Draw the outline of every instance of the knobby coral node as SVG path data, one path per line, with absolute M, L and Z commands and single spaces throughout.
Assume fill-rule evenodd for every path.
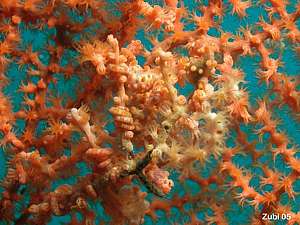
M 35 225 L 64 223 L 89 225 L 96 224 L 127 225 L 154 224 L 269 224 L 273 223 L 300 224 L 299 203 L 299 135 L 300 107 L 299 50 L 300 36 L 299 27 L 300 5 L 296 1 L 270 0 L 259 1 L 237 0 L 180 1 L 176 0 L 147 1 L 137 0 L 109 1 L 105 0 L 0 0 L 0 224 L 22 224 Z

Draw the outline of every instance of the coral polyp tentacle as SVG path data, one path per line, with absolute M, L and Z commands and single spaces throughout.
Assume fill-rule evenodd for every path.
M 180 1 L 176 0 L 145 1 L 141 0 L 0 0 L 0 224 L 38 225 L 63 223 L 92 225 L 97 224 L 126 225 L 153 224 L 271 224 L 276 223 L 292 225 L 300 224 L 299 203 L 299 185 L 300 163 L 299 156 L 300 86 L 299 71 L 300 35 L 299 28 L 300 4 L 294 0 L 265 0 L 261 1 L 239 0 Z

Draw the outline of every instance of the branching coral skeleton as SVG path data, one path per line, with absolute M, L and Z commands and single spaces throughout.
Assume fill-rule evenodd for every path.
M 292 45 L 291 52 L 299 55 L 300 34 L 297 24 L 300 14 L 299 2 L 291 11 L 287 1 L 270 0 L 255 3 L 267 14 L 268 18 L 260 17 L 256 24 L 241 28 L 236 34 L 222 31 L 222 20 L 227 16 L 228 8 L 234 16 L 247 19 L 249 10 L 255 6 L 249 1 L 231 0 L 226 3 L 220 0 L 198 1 L 192 11 L 184 1 L 166 0 L 159 4 L 151 4 L 142 0 L 122 1 L 112 5 L 110 1 L 98 0 L 79 1 L 75 0 L 61 1 L 1 0 L 0 6 L 0 146 L 7 156 L 6 175 L 1 181 L 3 189 L 0 196 L 0 224 L 47 224 L 56 216 L 71 215 L 70 224 L 89 224 L 136 225 L 144 223 L 146 215 L 151 217 L 153 225 L 158 218 L 156 210 L 164 210 L 171 221 L 172 208 L 178 209 L 183 217 L 188 217 L 188 224 L 231 224 L 226 214 L 232 203 L 252 208 L 250 219 L 242 224 L 266 224 L 261 215 L 268 213 L 290 214 L 289 225 L 300 223 L 300 214 L 292 207 L 298 196 L 295 186 L 299 178 L 300 166 L 298 145 L 279 127 L 282 122 L 276 118 L 276 108 L 288 109 L 295 122 L 299 123 L 300 105 L 299 78 L 291 76 L 284 70 L 283 55 L 285 45 Z M 251 102 L 254 95 L 247 87 L 246 74 L 260 81 L 256 85 L 266 85 L 268 93 Z M 256 74 L 247 74 L 239 64 L 240 57 L 259 57 Z M 25 31 L 41 34 L 46 40 L 43 47 L 26 43 Z M 243 156 L 251 158 L 251 169 L 258 169 L 262 173 L 256 174 L 238 164 L 235 159 Z M 189 193 L 186 182 L 191 180 L 202 188 L 195 194 Z M 280 171 L 275 162 L 279 157 L 289 170 L 288 174 Z M 95 209 L 97 202 L 101 204 L 110 222 Z M 212 172 L 205 177 L 201 174 L 213 161 Z M 203 212 L 209 208 L 213 213 L 198 219 L 198 212 Z M 10 94 L 9 80 L 19 86 Z M 289 200 L 285 206 L 280 200 L 283 194 L 287 194 Z M 270 155 L 271 160 L 266 163 L 261 162 L 263 155 Z M 12 74 L 10 68 L 15 66 L 22 75 Z M 177 193 L 178 186 L 185 190 L 184 196 Z M 250 129 L 256 139 L 244 131 L 245 127 Z M 254 177 L 258 179 L 259 185 L 252 185 Z M 266 191 L 266 185 L 272 185 L 272 190 Z M 185 207 L 186 202 L 192 205 L 191 210 Z M 220 35 L 210 34 L 215 29 Z M 145 37 L 139 39 L 141 31 Z

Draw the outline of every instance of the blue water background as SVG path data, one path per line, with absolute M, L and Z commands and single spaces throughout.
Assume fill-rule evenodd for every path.
M 245 73 L 245 80 L 247 81 L 244 85 L 249 92 L 251 104 L 256 105 L 256 101 L 264 96 L 269 91 L 265 84 L 260 85 L 256 73 L 260 59 L 259 56 L 251 57 L 247 56 L 241 57 L 236 66 L 242 68 Z M 49 53 L 45 50 L 45 46 L 50 43 L 52 38 L 55 33 L 55 29 L 46 29 L 42 30 L 25 28 L 24 24 L 20 24 L 20 28 L 22 39 L 22 46 L 24 49 L 31 45 L 33 50 L 39 52 L 40 59 L 44 64 L 49 64 Z M 231 15 L 231 5 L 226 10 L 226 14 L 221 26 L 223 31 L 230 32 L 236 34 L 240 28 L 255 24 L 261 16 L 268 21 L 267 15 L 264 9 L 255 5 L 248 9 L 246 18 L 241 19 L 236 15 Z M 16 63 L 11 63 L 6 74 L 10 82 L 4 90 L 6 95 L 11 99 L 14 111 L 18 111 L 23 100 L 22 94 L 17 91 L 19 86 L 26 77 L 26 66 L 20 68 Z M 282 107 L 284 108 L 275 110 L 274 117 L 281 119 L 280 130 L 288 135 L 292 144 L 300 145 L 300 125 L 292 116 L 289 107 Z M 291 76 L 299 76 L 300 72 L 300 66 L 299 59 L 288 42 L 284 42 L 285 46 L 282 61 L 283 59 L 284 65 L 281 70 Z M 182 214 L 178 209 L 172 208 L 170 216 L 165 215 L 164 211 L 157 211 L 158 220 L 154 221 L 148 216 L 145 217 L 145 224 L 155 224 L 159 225 L 176 223 L 185 224 L 189 220 L 187 215 Z M 229 224 L 246 224 L 253 212 L 253 208 L 249 206 L 242 207 L 234 203 L 226 213 Z M 72 79 L 66 80 L 61 76 L 57 75 L 58 82 L 56 87 L 53 87 L 53 93 L 58 96 L 66 96 L 71 98 L 75 98 L 74 91 L 79 85 L 79 79 L 75 74 Z M 254 175 L 251 185 L 257 188 L 259 184 L 259 175 L 263 175 L 261 169 L 254 165 L 250 156 L 246 155 L 236 155 L 234 158 L 234 163 L 239 166 L 250 170 Z M 187 192 L 194 194 L 201 192 L 201 188 L 195 182 L 188 180 L 181 184 L 175 180 L 175 186 L 168 198 L 170 198 L 177 192 L 181 197 Z M 271 163 L 270 167 L 275 168 L 283 173 L 287 174 L 291 171 L 279 155 L 272 164 L 272 154 L 267 154 L 259 160 L 263 163 Z M 300 196 L 297 194 L 295 200 L 290 200 L 285 192 L 281 197 L 281 203 L 289 203 L 294 212 L 298 212 L 300 208 Z M 212 158 L 202 169 L 201 174 L 204 177 L 208 177 L 215 166 L 215 159 Z M 72 51 L 66 51 L 60 65 L 66 65 L 71 62 L 75 64 L 74 58 L 77 54 Z M 98 220 L 105 218 L 105 221 L 110 221 L 108 217 L 104 215 L 104 211 L 100 203 L 91 203 L 97 213 Z M 197 215 L 200 220 L 205 221 L 205 215 L 212 215 L 212 210 L 208 206 L 197 210 Z M 0 180 L 5 176 L 5 154 L 0 150 Z M 146 47 L 150 50 L 152 46 L 145 36 L 145 32 L 140 29 L 136 38 L 142 40 Z M 53 225 L 60 224 L 69 220 L 71 216 L 55 217 L 55 215 L 49 224 Z M 253 131 L 253 127 L 247 126 L 242 126 L 242 130 L 246 131 L 249 136 L 249 140 L 257 140 L 257 136 Z M 15 131 L 17 135 L 21 135 L 24 127 L 24 121 L 18 120 L 15 127 Z M 196 4 L 194 1 L 184 0 L 185 5 L 192 11 L 196 9 Z M 77 178 L 71 178 L 66 181 L 59 181 L 54 183 L 53 188 L 63 183 L 75 183 Z M 77 165 L 81 170 L 81 177 L 90 170 L 83 164 Z M 191 86 L 187 86 L 183 88 L 179 88 L 182 94 L 188 95 L 191 90 Z M 227 142 L 228 146 L 234 146 L 234 132 L 229 137 Z M 288 7 L 289 12 L 294 11 L 297 1 L 293 0 Z M 219 36 L 220 32 L 215 29 L 210 29 L 209 34 L 215 36 Z M 261 143 L 257 145 L 257 149 L 261 149 L 267 146 L 268 143 Z M 295 190 L 300 191 L 300 179 L 294 185 Z M 40 128 L 42 130 L 47 126 L 45 121 L 40 121 Z M 185 204 L 186 209 L 195 207 L 195 205 Z M 172 172 L 172 176 L 176 179 L 178 175 L 176 172 Z M 154 196 L 149 192 L 149 200 Z M 81 19 L 75 12 L 71 12 L 80 19 Z M 282 221 L 275 224 L 286 224 Z M 202 4 L 208 4 L 204 0 Z M 213 184 L 210 188 L 216 188 Z M 225 0 L 223 4 L 228 4 Z M 143 191 L 147 191 L 143 186 Z M 299 28 L 299 19 L 297 23 Z M 65 153 L 68 154 L 68 148 Z M 265 187 L 266 191 L 269 187 Z

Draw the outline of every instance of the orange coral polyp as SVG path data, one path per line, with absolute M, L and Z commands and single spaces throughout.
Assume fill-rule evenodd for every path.
M 92 225 L 97 222 L 115 225 L 136 225 L 144 223 L 145 215 L 150 215 L 155 223 L 158 218 L 156 211 L 160 209 L 166 211 L 166 217 L 172 216 L 172 208 L 176 207 L 190 224 L 231 224 L 231 219 L 226 215 L 232 203 L 238 203 L 242 210 L 254 206 L 248 221 L 238 221 L 242 224 L 250 223 L 261 224 L 263 213 L 285 213 L 292 216 L 287 224 L 300 224 L 300 216 L 292 207 L 298 196 L 295 187 L 300 172 L 299 149 L 292 139 L 293 131 L 285 130 L 286 118 L 293 117 L 293 122 L 299 122 L 300 105 L 299 80 L 297 76 L 291 76 L 285 65 L 287 56 L 299 55 L 300 32 L 297 24 L 300 14 L 300 4 L 295 6 L 284 0 L 257 1 L 253 6 L 248 0 L 230 0 L 225 4 L 220 0 L 198 1 L 190 7 L 190 1 L 166 0 L 160 6 L 153 1 L 120 1 L 116 4 L 105 0 L 21 0 L 0 0 L 1 21 L 0 30 L 0 144 L 7 155 L 7 173 L 0 183 L 4 191 L 0 197 L 0 224 L 43 224 L 56 222 L 55 217 L 71 215 L 71 223 Z M 230 32 L 224 23 L 232 6 L 232 13 L 244 19 L 252 18 L 254 7 L 261 7 L 259 13 L 264 11 L 269 19 L 252 20 L 249 26 L 242 25 L 240 31 Z M 243 61 L 257 61 L 255 67 L 256 75 L 250 73 L 254 67 L 245 68 Z M 110 218 L 109 222 L 94 209 L 100 204 Z M 201 190 L 191 194 L 187 180 L 193 181 Z M 173 185 L 178 182 L 184 189 L 185 194 L 181 196 Z M 214 212 L 204 218 L 197 218 L 208 207 Z M 280 205 L 283 194 L 288 196 L 287 206 Z M 38 35 L 30 37 L 31 43 L 27 43 L 27 30 Z M 278 164 L 286 165 L 290 168 L 286 174 Z M 239 159 L 244 157 L 248 159 L 244 166 Z M 272 190 L 265 191 L 266 185 L 272 185 Z M 254 187 L 253 182 L 257 177 L 259 184 Z M 41 37 L 44 47 L 35 38 Z M 207 168 L 210 175 L 203 176 Z M 261 174 L 252 171 L 261 169 Z M 71 183 L 60 184 L 62 180 Z M 21 74 L 10 68 L 15 67 Z M 141 191 L 144 186 L 148 192 Z
M 251 2 L 250 1 L 234 0 L 230 0 L 230 1 L 233 5 L 232 13 L 236 13 L 241 17 L 245 17 L 246 15 L 246 9 L 250 7 L 251 6 Z

